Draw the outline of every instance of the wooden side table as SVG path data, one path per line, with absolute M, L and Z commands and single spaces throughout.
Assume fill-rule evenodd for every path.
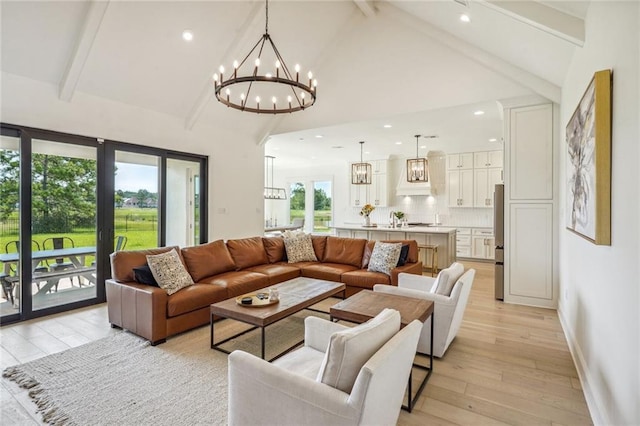
M 403 296 L 374 292 L 370 290 L 362 290 L 356 294 L 338 303 L 329 309 L 331 320 L 342 320 L 357 323 L 363 323 L 376 316 L 385 308 L 391 308 L 399 311 L 401 318 L 401 328 L 416 319 L 424 323 L 431 316 L 431 348 L 433 348 L 434 318 L 434 303 L 431 301 Z M 413 363 L 414 367 L 428 372 L 412 398 L 412 372 L 409 376 L 407 405 L 402 407 L 410 412 L 417 401 L 433 371 L 433 355 L 431 352 L 429 367 Z

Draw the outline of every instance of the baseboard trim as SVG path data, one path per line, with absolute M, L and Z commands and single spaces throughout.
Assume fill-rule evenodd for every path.
M 577 342 L 573 333 L 569 327 L 563 312 L 559 306 L 557 310 L 559 320 L 565 336 L 569 349 L 571 355 L 578 374 L 581 385 L 590 414 L 594 425 L 608 425 L 612 424 L 604 406 L 598 402 L 598 396 L 593 387 L 590 372 L 586 363 L 580 347 Z

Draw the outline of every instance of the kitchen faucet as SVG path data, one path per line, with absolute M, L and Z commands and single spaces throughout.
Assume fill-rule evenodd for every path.
M 392 211 L 390 212 L 391 226 L 392 228 L 396 228 L 397 226 L 396 219 L 397 219 L 394 211 Z

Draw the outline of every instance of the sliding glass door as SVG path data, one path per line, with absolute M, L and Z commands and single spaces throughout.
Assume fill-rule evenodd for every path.
M 21 311 L 17 273 L 21 261 L 20 252 L 20 213 L 19 209 L 20 195 L 20 138 L 17 132 L 0 135 L 0 256 L 2 260 L 0 272 L 0 282 L 2 286 L 0 297 L 0 321 L 9 318 L 18 318 Z
M 206 242 L 207 231 L 206 207 L 207 158 L 203 156 L 24 127 L 2 124 L 0 142 L 0 303 L 0 325 L 106 301 L 104 282 L 111 275 L 109 255 L 117 250 L 143 249 L 167 245 L 192 245 Z
M 120 150 L 115 150 L 115 157 L 114 234 L 114 243 L 113 250 L 132 249 L 143 249 L 157 247 L 160 243 L 159 209 L 160 159 L 159 155 L 152 155 Z
M 31 263 L 32 281 L 30 287 L 33 311 L 96 298 L 97 278 L 95 258 L 97 249 L 97 147 L 33 138 L 31 149 L 31 238 L 32 242 Z

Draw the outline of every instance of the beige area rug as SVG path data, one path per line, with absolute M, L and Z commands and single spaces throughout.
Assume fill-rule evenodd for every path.
M 4 369 L 3 376 L 30 390 L 29 394 L 42 414 L 44 422 L 59 425 L 168 425 L 227 424 L 227 355 L 210 348 L 210 327 L 204 326 L 168 339 L 166 343 L 153 347 L 146 341 L 128 332 L 124 332 L 30 362 Z M 272 356 L 290 345 L 303 339 L 304 331 L 304 317 L 312 313 L 305 311 L 266 328 L 267 356 Z M 260 344 L 259 328 L 225 344 L 227 350 L 242 349 L 259 356 Z

